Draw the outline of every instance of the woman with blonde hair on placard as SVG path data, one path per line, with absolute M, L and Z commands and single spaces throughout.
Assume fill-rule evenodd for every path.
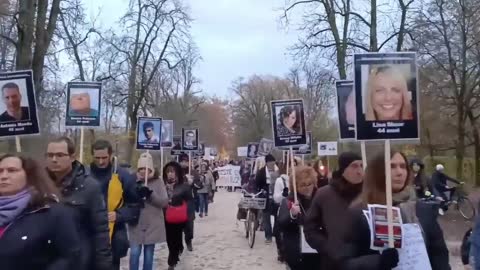
M 384 121 L 407 120 L 412 120 L 413 118 L 411 99 L 411 92 L 409 92 L 409 82 L 412 78 L 406 74 L 406 69 L 397 65 L 372 65 L 369 69 L 365 101 L 366 105 L 366 121 Z M 406 66 L 410 67 L 410 65 L 401 65 Z

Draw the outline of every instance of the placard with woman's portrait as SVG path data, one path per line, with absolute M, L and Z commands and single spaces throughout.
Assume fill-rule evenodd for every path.
M 381 140 L 390 139 L 394 140 L 407 139 L 419 139 L 418 102 L 418 91 L 416 58 L 416 54 L 411 52 L 400 52 L 396 53 L 378 53 L 354 54 L 355 78 L 356 122 L 356 140 Z
M 338 118 L 339 136 L 340 140 L 346 141 L 347 140 L 355 140 L 355 124 L 356 112 L 355 101 L 354 82 L 350 80 L 336 80 L 337 104 Z
M 292 100 L 281 100 L 271 101 L 272 122 L 272 126 L 274 137 L 274 141 L 275 147 L 298 146 L 306 144 L 306 132 L 304 116 L 303 99 L 294 99 Z

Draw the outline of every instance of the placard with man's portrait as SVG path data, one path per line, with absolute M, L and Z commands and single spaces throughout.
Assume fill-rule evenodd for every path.
M 0 137 L 26 135 L 35 134 L 39 134 L 39 128 L 36 105 L 35 94 L 32 71 L 16 71 L 12 72 L 0 72 L 0 88 L 2 96 L 2 102 L 0 102 Z
M 182 128 L 182 146 L 183 150 L 188 151 L 194 151 L 198 150 L 198 138 L 199 134 L 198 133 L 198 129 L 196 129 Z
M 378 53 L 354 54 L 355 80 L 356 118 L 356 136 L 357 140 L 379 140 L 392 139 L 396 140 L 403 139 L 419 139 L 418 102 L 418 95 L 416 54 L 412 52 L 398 52 L 394 53 Z
M 99 82 L 69 82 L 67 90 L 67 100 L 66 121 L 65 126 L 100 126 L 101 91 L 102 84 Z
M 162 122 L 162 118 L 148 117 L 139 117 L 137 123 L 137 150 L 161 150 L 161 140 Z
M 171 155 L 177 156 L 182 154 L 183 153 L 182 146 L 182 136 L 180 135 L 174 135 L 173 138 L 173 146 L 171 149 Z

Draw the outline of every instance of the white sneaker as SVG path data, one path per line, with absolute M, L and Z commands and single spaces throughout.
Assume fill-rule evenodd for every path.
M 439 215 L 444 216 L 444 214 L 445 214 L 443 209 L 441 208 L 439 208 L 438 211 Z

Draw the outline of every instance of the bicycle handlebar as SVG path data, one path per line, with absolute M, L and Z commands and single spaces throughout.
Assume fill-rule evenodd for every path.
M 248 195 L 253 197 L 257 197 L 263 193 L 266 191 L 263 189 L 259 191 L 261 192 L 255 193 L 250 193 L 244 189 L 242 189 L 242 193 L 245 195 Z

